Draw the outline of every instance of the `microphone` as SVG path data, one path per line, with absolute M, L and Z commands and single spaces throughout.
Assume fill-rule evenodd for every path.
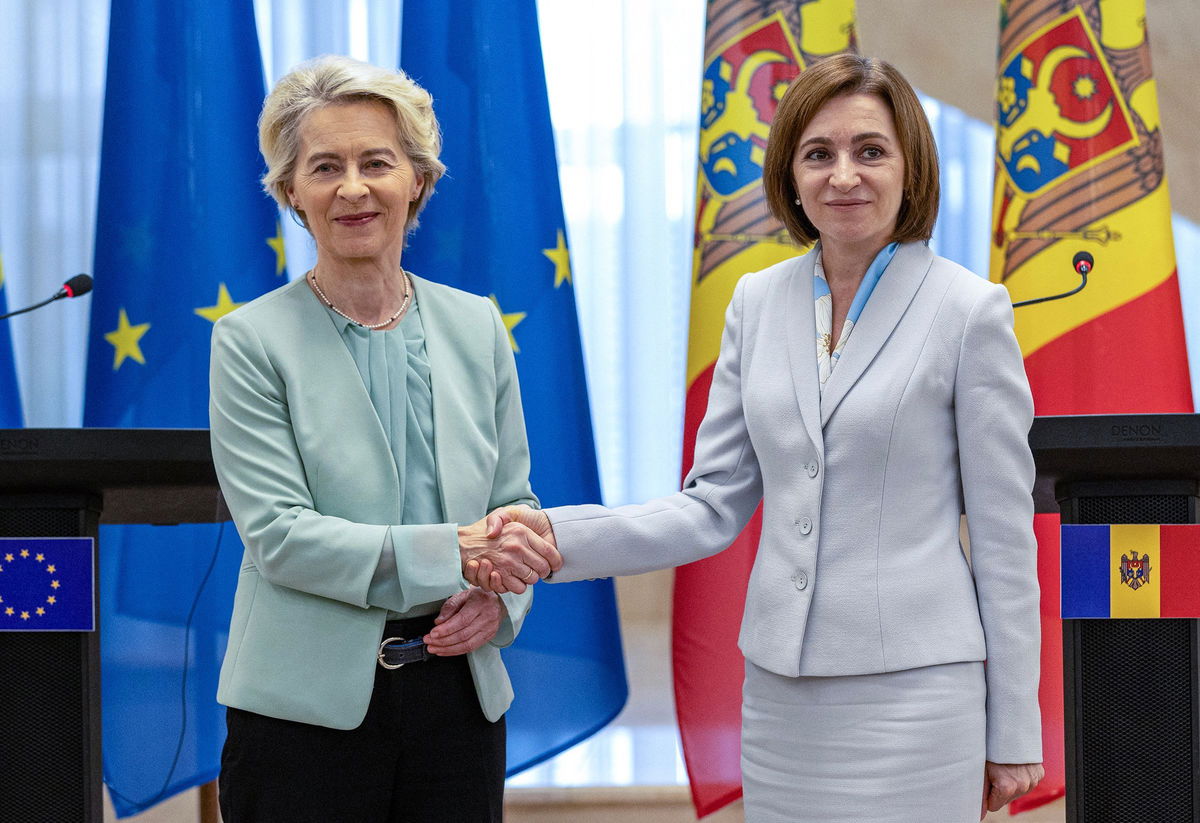
M 80 273 L 72 277 L 66 281 L 52 299 L 72 298 L 84 295 L 91 291 L 93 287 L 93 278 L 86 273 Z
M 1081 250 L 1074 255 L 1072 262 L 1073 269 L 1082 277 L 1079 285 L 1073 289 L 1060 294 L 1016 302 L 1012 304 L 1014 309 L 1020 307 L 1064 298 L 1079 292 L 1087 285 L 1087 279 L 1094 266 L 1094 258 L 1089 252 Z
M 93 286 L 93 278 L 86 274 L 82 273 L 74 276 L 67 280 L 57 292 L 48 299 L 27 307 L 1 315 L 0 320 L 31 311 L 63 298 L 71 298 L 80 296 L 91 291 Z

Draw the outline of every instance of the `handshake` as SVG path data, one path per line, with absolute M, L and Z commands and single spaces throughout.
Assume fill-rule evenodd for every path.
M 476 523 L 458 528 L 458 535 L 463 577 L 471 584 L 487 591 L 502 593 L 510 592 L 519 594 L 540 579 L 547 579 L 562 566 L 562 558 L 558 551 L 552 527 L 544 512 L 522 505 L 497 509 Z

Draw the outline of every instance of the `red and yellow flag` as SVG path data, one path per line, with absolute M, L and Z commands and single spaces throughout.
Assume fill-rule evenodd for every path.
M 1145 22 L 1146 0 L 1002 0 L 996 97 L 997 143 L 990 272 L 991 279 L 1006 284 L 1015 302 L 1064 293 L 1080 284 L 1071 262 L 1079 250 L 1090 253 L 1096 262 L 1085 289 L 1067 298 L 1016 308 L 1016 327 L 1038 415 L 1193 411 L 1173 243 L 1156 89 L 1151 68 Z M 1042 681 L 1040 693 L 1046 778 L 1036 791 L 1012 803 L 1014 813 L 1046 803 L 1064 793 L 1061 626 L 1058 597 L 1058 516 L 1037 515 L 1039 581 L 1042 587 Z
M 1054 0 L 1011 0 L 1002 3 L 997 96 L 997 146 L 990 279 L 1007 285 L 1015 302 L 1066 292 L 1079 283 L 1070 263 L 1078 250 L 1092 253 L 1096 263 L 1086 288 L 1072 297 L 1016 309 L 1016 326 L 1039 415 L 1142 412 L 1191 412 L 1192 405 L 1156 95 L 1146 34 L 1144 0 L 1085 0 L 1071 5 Z
M 696 218 L 684 436 L 684 475 L 690 470 L 697 428 L 705 413 L 713 369 L 718 355 L 725 311 L 739 277 L 798 254 L 781 225 L 770 216 L 761 183 L 763 157 L 776 106 L 787 86 L 806 66 L 823 57 L 855 48 L 854 0 L 708 0 Z M 698 816 L 709 814 L 740 797 L 740 710 L 744 663 L 736 641 L 760 529 L 758 514 L 732 547 L 717 556 L 678 569 L 675 580 L 673 622 L 673 661 L 675 696 L 682 742 Z
M 1063 525 L 1061 531 L 1061 613 L 1063 618 L 1200 618 L 1200 588 L 1195 584 L 1200 577 L 1200 525 L 1116 524 L 1112 525 Z

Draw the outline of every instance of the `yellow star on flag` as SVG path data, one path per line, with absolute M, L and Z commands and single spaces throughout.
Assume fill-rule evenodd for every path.
M 7 607 L 5 610 L 5 615 L 8 616 L 13 616 L 14 614 L 14 609 L 11 607 Z
M 51 583 L 51 588 L 56 589 L 60 588 L 60 584 L 58 580 L 53 580 Z
M 44 561 L 44 555 L 40 553 L 38 553 L 35 557 L 36 561 L 40 563 Z
M 515 354 L 521 352 L 513 334 L 513 330 L 518 324 L 524 320 L 526 316 L 526 312 L 504 313 L 499 304 L 496 297 L 493 293 L 489 298 L 497 308 L 501 315 L 502 321 L 506 329 L 511 347 Z
M 28 611 L 22 611 L 19 617 L 23 620 L 29 620 L 30 616 Z
M 276 255 L 276 276 L 282 276 L 286 265 L 286 259 L 283 234 L 281 224 L 277 221 L 276 225 L 277 229 L 275 236 L 265 239 L 266 244 L 272 248 Z
M 105 339 L 115 347 L 113 370 L 118 370 L 126 358 L 131 358 L 144 366 L 145 360 L 140 348 L 139 340 L 151 327 L 150 323 L 131 325 L 124 307 L 119 310 L 118 328 L 104 335 Z
M 47 566 L 46 571 L 49 573 L 55 573 L 56 571 L 56 566 L 52 564 L 51 564 Z
M 566 244 L 563 229 L 558 229 L 555 248 L 543 249 L 542 252 L 549 260 L 555 264 L 555 280 L 554 285 L 557 289 L 564 282 L 571 283 L 571 274 L 569 254 Z
M 29 551 L 26 549 L 22 549 L 20 552 L 20 556 L 23 558 L 28 558 L 29 556 Z
M 44 607 L 37 607 L 35 611 L 38 616 L 43 616 L 45 615 L 45 611 Z
M 243 302 L 234 302 L 227 289 L 226 285 L 222 282 L 219 287 L 216 305 L 208 307 L 194 309 L 195 313 L 214 323 L 219 319 L 245 303 Z
M 10 553 L 6 553 L 5 556 L 5 560 L 8 562 L 13 562 L 14 558 L 14 555 Z
M 53 605 L 57 602 L 55 597 L 52 595 L 47 597 L 47 603 L 51 605 Z

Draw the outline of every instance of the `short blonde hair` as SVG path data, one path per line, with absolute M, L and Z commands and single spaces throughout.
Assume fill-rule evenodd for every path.
M 358 102 L 376 102 L 384 104 L 394 114 L 399 144 L 424 182 L 419 195 L 409 206 L 407 228 L 415 228 L 420 213 L 446 168 L 438 158 L 441 148 L 441 132 L 432 107 L 432 96 L 402 71 L 386 69 L 346 57 L 326 55 L 300 64 L 280 80 L 266 98 L 258 121 L 260 150 L 266 161 L 268 170 L 262 181 L 264 188 L 283 208 L 295 210 L 286 194 L 295 174 L 300 146 L 300 127 L 308 114 L 327 105 Z
M 844 53 L 823 59 L 802 72 L 790 85 L 779 104 L 770 133 L 764 160 L 763 185 L 771 212 L 782 222 L 792 238 L 798 245 L 808 245 L 819 239 L 819 233 L 797 202 L 792 165 L 795 151 L 804 131 L 820 109 L 834 97 L 866 93 L 880 98 L 893 114 L 897 136 L 904 159 L 904 191 L 892 241 L 927 241 L 931 236 L 939 209 L 940 186 L 937 150 L 929 123 L 915 91 L 899 71 L 886 61 Z

